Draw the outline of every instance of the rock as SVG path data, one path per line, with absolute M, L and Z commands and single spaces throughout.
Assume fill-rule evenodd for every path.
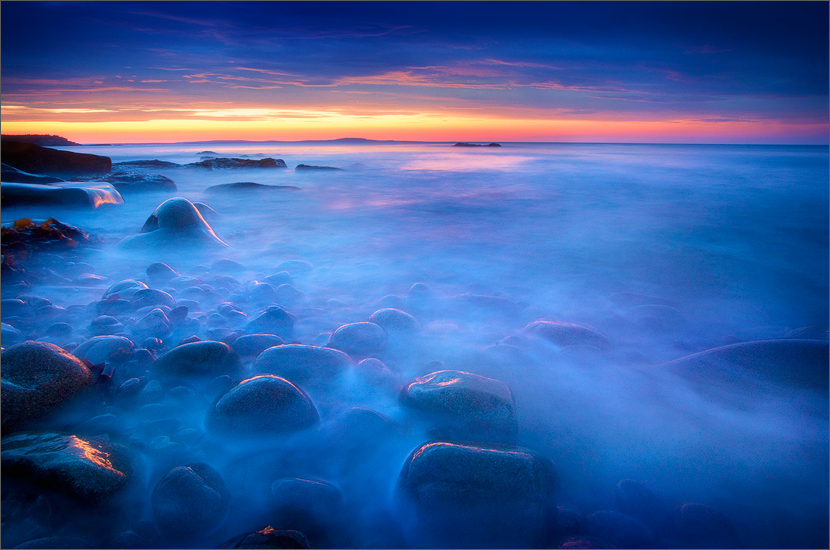
M 109 183 L 122 194 L 142 192 L 174 192 L 178 189 L 175 183 L 171 178 L 156 174 L 140 174 L 125 172 L 116 172 L 103 178 L 103 180 Z
M 441 427 L 460 432 L 462 437 L 473 440 L 514 443 L 518 435 L 518 425 L 513 394 L 503 382 L 466 372 L 451 370 L 443 370 L 417 378 L 401 390 L 401 401 L 403 405 L 421 411 Z
M 218 157 L 204 160 L 200 162 L 186 164 L 186 166 L 201 167 L 212 169 L 245 168 L 287 168 L 285 162 L 281 159 L 266 158 L 259 160 L 236 158 L 228 158 Z
M 227 514 L 230 498 L 230 493 L 220 475 L 209 465 L 202 463 L 192 463 L 171 469 L 158 483 L 153 490 L 151 500 L 154 519 L 162 533 L 173 540 L 189 540 L 198 541 L 215 530 Z
M 220 548 L 233 549 L 309 549 L 310 547 L 308 540 L 301 532 L 294 530 L 276 530 L 269 526 L 259 530 L 238 536 L 231 540 L 220 546 Z
M 206 204 L 201 202 L 194 202 L 193 204 L 206 221 L 207 220 L 209 222 L 217 220 L 222 217 L 219 213 L 212 208 Z
M 25 206 L 56 206 L 61 207 L 95 209 L 106 204 L 121 205 L 124 201 L 120 194 L 111 184 L 103 183 L 64 182 L 47 185 L 20 183 L 9 183 L 3 182 L 0 186 L 0 197 L 4 207 Z
M 209 381 L 218 376 L 227 374 L 233 378 L 240 375 L 243 370 L 239 356 L 228 346 L 222 342 L 210 341 L 200 341 L 177 346 L 160 357 L 152 364 L 151 372 L 160 377 L 168 380 L 185 382 L 189 381 L 200 382 Z
M 621 512 L 642 522 L 653 529 L 661 529 L 671 511 L 667 504 L 650 489 L 644 485 L 634 480 L 624 479 L 619 482 L 615 488 L 615 500 Z
M 144 316 L 136 321 L 132 328 L 132 332 L 133 336 L 140 340 L 147 338 L 156 338 L 163 339 L 171 334 L 173 327 L 163 310 L 155 308 Z
M 100 501 L 112 496 L 128 483 L 133 474 L 132 460 L 126 449 L 101 439 L 50 432 L 18 432 L 2 439 L 2 468 L 4 477 L 24 480 L 38 487 L 56 491 L 87 501 Z
M 290 344 L 267 349 L 258 356 L 253 366 L 254 371 L 260 373 L 274 374 L 287 379 L 301 386 L 315 385 L 326 385 L 335 380 L 352 368 L 354 364 L 351 358 L 343 352 L 328 348 L 297 344 Z
M 272 334 L 280 337 L 284 339 L 290 339 L 293 333 L 294 321 L 294 317 L 282 308 L 278 306 L 268 306 L 259 313 L 259 314 L 246 324 L 246 332 L 251 333 Z
M 47 185 L 53 183 L 63 182 L 64 180 L 55 177 L 32 174 L 17 169 L 4 163 L 1 163 L 0 180 L 4 183 L 21 183 L 40 184 Z
M 675 528 L 680 536 L 694 547 L 703 548 L 741 548 L 735 526 L 724 514 L 710 507 L 697 503 L 687 502 L 678 507 L 675 511 L 673 516 Z
M 403 516 L 408 543 L 414 547 L 436 547 L 449 548 L 470 547 L 519 548 L 540 546 L 548 523 L 555 515 L 556 509 L 553 497 L 556 481 L 555 468 L 551 462 L 528 451 L 516 448 L 500 449 L 440 442 L 431 442 L 418 447 L 408 457 L 399 476 L 396 492 Z
M 580 325 L 557 321 L 549 321 L 541 320 L 529 324 L 524 329 L 526 333 L 543 338 L 559 346 L 578 345 L 590 345 L 602 349 L 607 349 L 610 345 L 609 341 L 605 337 L 591 329 Z
M 646 526 L 639 521 L 624 514 L 608 510 L 600 510 L 589 515 L 586 519 L 586 529 L 589 534 L 605 540 L 619 548 L 651 548 L 655 541 L 654 533 Z
M 220 258 L 213 262 L 210 267 L 211 272 L 230 273 L 237 273 L 245 269 L 243 265 L 233 260 L 226 258 Z
M 523 306 L 512 300 L 498 296 L 483 295 L 466 293 L 448 298 L 448 302 L 456 309 L 464 313 L 469 314 L 471 310 L 479 310 L 491 314 L 495 314 L 509 316 L 516 316 L 522 311 Z
M 282 345 L 285 343 L 282 339 L 274 335 L 268 334 L 250 334 L 241 336 L 235 340 L 231 346 L 240 356 L 247 357 L 256 357 L 269 348 Z
M 8 433 L 39 421 L 62 406 L 79 397 L 95 383 L 95 375 L 83 362 L 73 355 L 52 344 L 28 341 L 8 348 L 2 351 L 2 371 L 0 404 L 2 408 L 2 433 Z
M 397 376 L 389 370 L 385 364 L 376 358 L 367 358 L 359 362 L 355 367 L 353 371 L 355 377 L 367 387 L 373 393 L 378 388 L 385 388 L 389 390 L 396 391 L 400 390 L 400 382 Z
M 211 186 L 205 189 L 205 193 L 213 194 L 237 192 L 265 192 L 283 190 L 300 190 L 300 188 L 295 186 L 273 185 L 268 185 L 251 182 L 237 182 L 235 183 L 222 184 Z
M 135 347 L 132 341 L 125 337 L 119 336 L 96 336 L 84 342 L 73 350 L 73 355 L 79 358 L 88 360 L 93 364 L 99 364 L 104 363 L 116 354 L 125 355 L 131 353 Z
M 149 248 L 180 247 L 186 250 L 202 247 L 228 247 L 226 243 L 220 239 L 191 202 L 182 198 L 171 198 L 158 206 L 145 223 L 138 235 L 128 236 L 121 241 L 118 246 L 129 248 Z
M 376 324 L 368 322 L 359 322 L 341 326 L 332 334 L 329 346 L 340 350 L 353 356 L 362 357 L 383 352 L 388 342 L 388 336 L 385 330 Z
M 177 168 L 182 166 L 176 163 L 154 159 L 155 160 L 144 160 L 126 161 L 115 163 L 114 162 L 113 167 L 128 167 L 151 168 L 161 169 L 162 168 Z
M 308 536 L 315 547 L 342 547 L 331 543 L 330 539 L 337 523 L 343 517 L 342 503 L 343 497 L 339 489 L 329 482 L 319 479 L 283 478 L 274 481 L 271 485 L 271 495 L 273 506 L 272 516 L 275 524 L 291 526 L 300 530 Z
M 276 267 L 277 272 L 285 271 L 293 275 L 303 275 L 313 271 L 313 266 L 311 263 L 304 260 L 295 259 L 293 260 L 285 260 Z
M 826 394 L 828 386 L 828 362 L 830 358 L 827 341 L 821 340 L 772 340 L 738 343 L 708 350 L 664 363 L 660 368 L 686 379 L 705 391 L 714 390 L 718 385 L 732 388 L 749 387 L 757 391 L 757 380 L 762 380 L 790 388 L 806 389 Z
M 338 171 L 343 170 L 335 167 L 298 164 L 294 170 L 305 171 Z
M 265 278 L 264 281 L 265 282 L 276 288 L 283 284 L 293 285 L 294 282 L 290 275 L 287 271 L 281 271 Z
M 175 299 L 168 293 L 161 290 L 148 288 L 140 290 L 134 293 L 131 298 L 133 305 L 136 309 L 148 306 L 166 306 L 170 308 L 175 307 L 176 303 Z
M 145 283 L 132 279 L 128 279 L 119 282 L 110 287 L 104 294 L 102 297 L 103 300 L 107 300 L 120 298 L 129 299 L 136 293 L 141 290 L 145 290 L 149 288 Z
M 0 341 L 5 346 L 9 346 L 23 342 L 26 339 L 21 331 L 5 323 L 0 323 Z
M 105 174 L 111 171 L 112 163 L 110 158 L 102 156 L 58 150 L 39 146 L 34 144 L 17 142 L 2 139 L 2 158 L 4 163 L 25 172 L 41 175 L 48 175 L 58 177 L 70 177 L 78 175 Z
M 92 320 L 89 326 L 89 331 L 94 335 L 111 335 L 123 331 L 124 325 L 114 317 L 107 315 L 100 315 Z
M 37 145 L 46 147 L 53 146 L 81 146 L 82 144 L 70 141 L 63 137 L 55 135 L 37 134 L 12 135 L 7 134 L 2 136 L 3 141 L 8 140 L 23 143 L 32 143 Z
M 283 378 L 271 375 L 258 375 L 240 382 L 223 395 L 209 408 L 205 422 L 209 431 L 217 435 L 235 438 L 258 438 L 301 430 L 319 423 L 319 415 L 314 405 L 306 394 L 299 388 Z
M 369 321 L 381 327 L 388 333 L 393 333 L 406 334 L 419 332 L 421 328 L 420 324 L 414 317 L 407 313 L 398 309 L 392 308 L 386 308 L 375 311 L 369 319 Z

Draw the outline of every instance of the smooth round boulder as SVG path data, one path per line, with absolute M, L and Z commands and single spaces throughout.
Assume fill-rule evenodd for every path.
M 541 546 L 548 524 L 555 518 L 556 508 L 553 498 L 557 475 L 552 462 L 529 451 L 513 447 L 502 449 L 442 442 L 431 442 L 418 447 L 406 459 L 397 483 L 396 494 L 409 544 L 414 547 L 433 547 L 452 548 L 471 547 L 520 548 Z
M 142 340 L 148 338 L 157 338 L 162 339 L 168 337 L 172 331 L 173 326 L 163 310 L 158 308 L 154 308 L 144 316 L 136 321 L 131 330 L 134 337 Z
M 187 539 L 198 541 L 215 530 L 227 513 L 230 501 L 230 492 L 218 472 L 205 463 L 192 463 L 174 468 L 159 480 L 152 492 L 151 501 L 154 519 L 160 531 L 170 539 L 181 541 Z
M 383 352 L 388 342 L 388 336 L 385 330 L 376 324 L 369 322 L 358 322 L 344 325 L 338 328 L 332 335 L 328 345 L 352 356 L 362 357 Z
M 421 328 L 420 323 L 411 315 L 399 309 L 393 308 L 385 308 L 374 312 L 369 319 L 369 321 L 379 326 L 389 333 L 397 333 L 406 334 L 419 332 Z
M 119 298 L 123 299 L 130 298 L 137 292 L 141 290 L 147 290 L 149 287 L 143 282 L 132 279 L 126 279 L 128 280 L 123 280 L 109 287 L 102 297 L 102 300 L 114 300 Z
M 5 323 L 0 323 L 0 341 L 5 345 L 12 345 L 23 342 L 25 338 L 22 332 L 12 326 Z
M 270 375 L 259 375 L 242 381 L 232 387 L 213 404 L 208 410 L 205 423 L 209 431 L 216 435 L 233 438 L 258 438 L 303 430 L 319 423 L 319 415 L 315 406 L 305 392 L 290 382 L 281 377 Z
M 165 283 L 175 277 L 179 277 L 182 275 L 168 265 L 162 262 L 156 262 L 151 264 L 147 267 L 146 272 L 148 279 L 156 285 Z
M 177 346 L 160 357 L 152 365 L 151 372 L 160 378 L 171 380 L 186 380 L 207 381 L 221 375 L 227 375 L 233 378 L 239 375 L 242 371 L 242 366 L 239 356 L 225 343 L 213 341 L 200 341 Z
M 440 426 L 459 433 L 462 439 L 514 443 L 518 435 L 518 425 L 513 394 L 506 384 L 500 381 L 467 372 L 451 370 L 443 370 L 417 378 L 405 386 L 401 391 L 400 399 L 403 405 L 421 411 Z
M 245 330 L 251 334 L 272 334 L 285 339 L 291 338 L 294 325 L 294 316 L 279 306 L 268 306 L 246 324 Z
M 176 303 L 175 299 L 168 293 L 157 289 L 151 289 L 150 288 L 140 290 L 133 294 L 131 300 L 136 309 L 147 306 L 160 306 L 175 307 Z
M 258 373 L 271 374 L 283 377 L 301 386 L 309 385 L 313 386 L 324 385 L 335 380 L 350 370 L 354 364 L 351 358 L 346 354 L 340 351 L 328 348 L 298 344 L 290 344 L 267 349 L 258 356 L 253 366 L 253 370 Z
M 158 206 L 146 221 L 139 234 L 126 237 L 117 245 L 121 248 L 138 249 L 179 248 L 191 251 L 200 247 L 217 248 L 227 248 L 227 244 L 217 236 L 211 227 L 192 203 L 186 199 L 177 197 L 169 199 Z
M 39 487 L 57 491 L 88 502 L 97 502 L 110 497 L 120 490 L 134 476 L 131 456 L 125 448 L 102 439 L 51 432 L 18 432 L 2 439 L 2 472 L 4 477 L 23 480 Z
M 576 324 L 558 321 L 552 321 L 540 320 L 529 324 L 525 327 L 524 331 L 529 334 L 545 339 L 559 346 L 582 345 L 587 345 L 594 346 L 601 349 L 606 349 L 610 347 L 610 343 L 606 337 L 589 328 Z
M 272 347 L 286 344 L 282 339 L 277 336 L 269 334 L 247 334 L 239 337 L 230 345 L 240 356 L 247 357 L 256 357 L 264 351 Z
M 27 341 L 2 350 L 2 376 L 0 380 L 0 405 L 2 409 L 2 430 L 4 434 L 42 420 L 62 406 L 78 398 L 95 383 L 96 376 L 80 359 L 55 345 L 43 342 Z

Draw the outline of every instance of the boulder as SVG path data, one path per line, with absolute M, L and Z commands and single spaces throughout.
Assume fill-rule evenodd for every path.
M 3 162 L 22 171 L 40 175 L 48 175 L 58 177 L 70 177 L 80 175 L 103 174 L 109 173 L 112 167 L 112 162 L 109 157 L 52 149 L 29 143 L 23 143 L 2 139 L 2 154 Z
M 220 239 L 191 202 L 182 198 L 171 198 L 158 206 L 145 223 L 138 235 L 128 236 L 119 243 L 119 247 L 126 248 L 173 248 L 196 249 L 204 247 L 228 247 L 226 243 Z
M 182 275 L 163 262 L 157 262 L 147 266 L 146 273 L 149 280 L 154 284 L 163 284 L 175 277 L 179 277 Z
M 180 541 L 189 540 L 198 541 L 217 529 L 227 513 L 231 497 L 230 492 L 218 472 L 205 463 L 192 463 L 174 468 L 161 478 L 153 489 L 151 500 L 154 520 L 161 532 L 172 540 Z
M 59 492 L 86 501 L 97 502 L 112 496 L 128 483 L 133 474 L 132 458 L 125 448 L 101 439 L 51 432 L 18 432 L 2 439 L 2 471 L 4 478 L 24 480 L 38 487 Z
M 239 337 L 230 345 L 240 356 L 247 357 L 255 357 L 259 355 L 264 351 L 272 347 L 283 345 L 285 342 L 280 338 L 274 335 L 268 334 L 247 334 Z
M 369 321 L 383 328 L 387 333 L 408 334 L 419 332 L 421 328 L 420 323 L 411 315 L 399 309 L 393 308 L 385 308 L 374 312 L 369 319 Z
M 152 365 L 151 372 L 161 378 L 173 381 L 191 381 L 208 382 L 217 376 L 228 375 L 232 378 L 241 375 L 242 367 L 239 356 L 227 345 L 221 342 L 211 341 L 200 341 L 177 346 L 160 357 Z
M 153 160 L 144 160 L 126 161 L 115 163 L 114 162 L 113 167 L 129 167 L 150 168 L 154 168 L 158 169 L 163 168 L 176 168 L 182 166 L 176 163 L 155 159 Z
M 103 180 L 109 183 L 122 194 L 141 192 L 175 192 L 177 189 L 175 182 L 171 179 L 162 175 L 154 174 L 142 174 L 127 172 L 116 172 L 103 178 Z
M 96 376 L 80 359 L 55 345 L 43 342 L 28 341 L 8 347 L 2 353 L 2 369 L 0 405 L 2 406 L 2 430 L 4 434 L 38 422 L 64 405 L 79 397 L 95 383 Z
M 126 355 L 132 353 L 135 346 L 132 341 L 125 337 L 119 336 L 96 336 L 82 343 L 73 350 L 73 355 L 79 358 L 88 360 L 93 364 L 99 364 L 104 363 L 116 354 Z
M 232 438 L 259 438 L 301 430 L 316 425 L 319 421 L 319 415 L 316 408 L 307 395 L 299 388 L 283 378 L 271 375 L 258 375 L 240 382 L 231 388 L 210 407 L 206 416 L 205 425 L 212 434 Z
M 4 183 L 21 183 L 42 184 L 47 185 L 52 183 L 56 183 L 64 181 L 62 179 L 50 176 L 31 174 L 17 169 L 4 163 L 0 163 L 1 167 L 0 176 L 0 180 Z
M 246 332 L 251 333 L 272 334 L 288 340 L 292 336 L 294 324 L 294 316 L 279 306 L 268 306 L 246 324 Z
M 604 336 L 589 328 L 579 325 L 565 322 L 540 320 L 529 324 L 525 327 L 524 331 L 529 334 L 545 339 L 559 346 L 580 345 L 587 345 L 594 346 L 601 349 L 607 349 L 610 345 L 609 341 Z
M 342 507 L 343 496 L 340 490 L 332 484 L 321 479 L 281 478 L 274 481 L 271 485 L 271 496 L 273 508 L 271 515 L 275 524 L 291 526 L 306 534 L 315 548 L 344 547 L 345 545 L 332 544 L 332 536 L 339 530 L 337 526 L 344 514 Z
M 285 162 L 281 159 L 266 158 L 258 160 L 251 159 L 218 157 L 203 160 L 200 162 L 190 163 L 185 166 L 198 167 L 202 167 L 210 169 L 249 168 L 287 168 Z
M 443 370 L 417 378 L 402 388 L 400 397 L 403 405 L 420 411 L 439 426 L 457 434 L 462 439 L 514 443 L 518 435 L 518 425 L 513 394 L 503 382 L 471 373 L 452 370 Z
M 112 185 L 105 183 L 63 182 L 47 185 L 20 183 L 7 183 L 3 182 L 0 186 L 0 196 L 4 207 L 25 206 L 55 206 L 69 208 L 95 209 L 107 204 L 120 205 L 124 202 L 122 197 Z
M 555 518 L 556 508 L 553 498 L 556 481 L 555 468 L 550 461 L 529 451 L 513 447 L 505 449 L 437 442 L 430 442 L 415 449 L 405 461 L 396 488 L 396 496 L 401 508 L 407 540 L 414 547 L 435 547 L 452 548 L 469 547 L 520 548 L 541 546 L 549 522 Z
M 343 170 L 335 167 L 323 166 L 318 166 L 312 165 L 300 164 L 296 166 L 295 170 L 304 171 L 338 171 Z
M 258 356 L 253 366 L 254 371 L 259 373 L 274 374 L 285 378 L 301 386 L 312 385 L 324 385 L 335 380 L 352 368 L 354 364 L 351 358 L 343 352 L 328 348 L 297 344 L 290 344 L 267 349 Z
M 362 357 L 382 353 L 385 349 L 388 342 L 388 336 L 385 330 L 376 324 L 369 322 L 359 322 L 341 326 L 333 333 L 328 346 L 338 349 L 353 356 Z

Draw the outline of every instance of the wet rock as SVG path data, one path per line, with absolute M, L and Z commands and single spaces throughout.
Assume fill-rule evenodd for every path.
M 707 391 L 718 385 L 733 387 L 751 387 L 757 391 L 756 382 L 760 379 L 792 388 L 808 389 L 826 394 L 828 385 L 828 364 L 830 353 L 827 340 L 793 340 L 772 340 L 738 343 L 708 350 L 665 363 L 660 369 L 676 374 Z
M 300 190 L 300 188 L 295 186 L 269 185 L 261 184 L 253 182 L 238 182 L 234 183 L 222 184 L 207 187 L 204 192 L 211 194 L 242 192 L 261 192 L 295 190 Z
M 300 164 L 295 167 L 295 170 L 302 171 L 338 171 L 343 169 L 334 167 L 324 166 L 318 166 L 312 165 Z
M 735 526 L 724 514 L 710 507 L 697 503 L 687 502 L 678 507 L 673 514 L 674 525 L 680 537 L 695 547 L 702 548 L 741 548 Z
M 491 441 L 514 443 L 518 434 L 518 425 L 513 394 L 504 382 L 465 372 L 452 370 L 445 370 L 436 372 L 417 378 L 403 388 L 401 392 L 401 401 L 403 405 L 420 411 L 440 426 L 459 431 L 461 435 L 472 440 Z
M 0 312 L 3 318 L 15 316 L 26 316 L 30 313 L 28 304 L 20 299 L 17 298 L 13 299 L 6 299 L 0 300 Z
M 37 486 L 60 492 L 87 501 L 99 501 L 113 495 L 128 483 L 133 474 L 132 459 L 125 448 L 100 439 L 50 432 L 18 432 L 2 439 L 2 468 L 4 477 L 24 480 Z
M 111 184 L 122 194 L 154 192 L 173 192 L 177 190 L 177 186 L 173 180 L 162 175 L 156 174 L 141 174 L 126 172 L 115 172 L 103 178 L 103 180 Z
M 132 295 L 131 300 L 135 308 L 139 308 L 149 306 L 166 306 L 171 308 L 175 307 L 176 301 L 169 293 L 159 290 L 150 288 L 137 291 Z
M 235 438 L 257 438 L 301 430 L 319 423 L 319 415 L 314 405 L 306 394 L 301 389 L 284 379 L 274 375 L 259 375 L 240 382 L 223 395 L 209 408 L 205 423 L 209 431 L 215 434 Z
M 19 170 L 2 162 L 2 167 L 0 170 L 0 177 L 3 183 L 17 183 L 40 184 L 47 185 L 64 181 L 63 179 L 51 176 L 38 175 Z
M 89 332 L 94 335 L 111 335 L 124 331 L 124 325 L 114 317 L 107 315 L 100 315 L 92 320 L 88 328 Z
M 147 285 L 140 281 L 128 279 L 119 282 L 110 287 L 102 296 L 102 300 L 120 299 L 131 299 L 138 291 L 150 289 Z
M 309 262 L 304 260 L 295 259 L 283 261 L 276 268 L 277 272 L 285 271 L 292 275 L 303 275 L 313 271 L 313 265 Z
M 222 342 L 210 341 L 201 341 L 178 346 L 163 355 L 151 366 L 151 371 L 158 377 L 173 381 L 181 381 L 185 383 L 192 380 L 206 382 L 218 376 L 226 374 L 233 378 L 241 374 L 242 366 L 238 355 L 228 346 Z
M 124 204 L 123 198 L 113 186 L 103 183 L 66 182 L 47 185 L 16 183 L 4 183 L 0 189 L 0 199 L 5 207 L 10 207 L 28 205 L 39 205 L 95 209 L 107 204 L 116 205 Z
M 381 327 L 388 333 L 393 333 L 409 334 L 419 332 L 421 328 L 419 322 L 412 316 L 405 312 L 395 308 L 386 308 L 375 311 L 369 319 L 369 321 Z
M 654 529 L 660 529 L 670 513 L 670 509 L 664 500 L 643 484 L 629 479 L 623 479 L 615 486 L 615 498 L 617 505 L 621 512 L 640 521 Z
M 0 340 L 4 346 L 10 346 L 24 341 L 25 337 L 21 331 L 3 322 L 0 326 Z
M 245 357 L 257 356 L 267 349 L 276 346 L 283 345 L 285 342 L 280 338 L 274 335 L 268 334 L 249 334 L 238 337 L 231 346 L 240 356 Z
M 110 158 L 96 155 L 59 150 L 43 147 L 34 144 L 11 141 L 4 138 L 2 142 L 2 149 L 3 163 L 28 173 L 53 176 L 61 178 L 79 175 L 104 174 L 109 173 L 112 168 L 112 162 Z
M 152 160 L 145 160 L 125 161 L 112 164 L 115 167 L 122 167 L 120 166 L 129 167 L 152 168 L 160 169 L 163 168 L 176 168 L 180 166 L 179 164 L 171 162 L 156 159 Z
M 325 385 L 337 379 L 351 369 L 354 364 L 351 358 L 343 352 L 328 348 L 297 344 L 290 344 L 267 349 L 258 356 L 253 367 L 254 371 L 260 373 L 274 374 L 304 387 L 308 385 L 313 386 Z
M 238 536 L 231 540 L 220 546 L 220 548 L 235 549 L 305 549 L 311 548 L 307 539 L 301 532 L 294 530 L 277 530 L 269 526 L 259 530 Z
M 439 442 L 431 442 L 416 448 L 406 460 L 399 478 L 396 492 L 403 516 L 408 543 L 415 547 L 474 547 L 517 548 L 540 546 L 549 521 L 555 516 L 556 510 L 553 498 L 556 476 L 553 463 L 520 448 L 499 449 Z
M 154 519 L 161 532 L 172 540 L 182 541 L 186 539 L 198 541 L 215 530 L 227 513 L 230 500 L 230 493 L 220 475 L 208 465 L 203 463 L 193 463 L 174 468 L 161 478 L 153 490 L 151 500 Z
M 146 315 L 136 321 L 132 328 L 132 333 L 137 339 L 154 338 L 163 339 L 169 336 L 173 328 L 171 323 L 163 311 L 159 308 L 155 308 Z
M 259 313 L 259 314 L 246 324 L 246 332 L 253 334 L 272 334 L 280 337 L 284 339 L 290 339 L 292 335 L 295 317 L 279 306 L 268 306 Z
M 293 285 L 294 283 L 293 279 L 287 271 L 281 271 L 265 278 L 264 281 L 265 282 L 276 288 L 283 284 L 288 284 Z
M 392 391 L 398 391 L 400 388 L 400 382 L 397 376 L 382 362 L 375 358 L 368 358 L 359 362 L 353 370 L 354 375 L 356 379 L 372 392 L 379 388 L 383 388 Z
M 177 247 L 189 250 L 201 247 L 228 247 L 226 243 L 220 239 L 191 202 L 182 198 L 171 198 L 158 206 L 145 223 L 138 235 L 128 236 L 121 241 L 118 246 L 124 248 L 154 248 Z
M 166 264 L 161 262 L 157 262 L 152 264 L 147 267 L 146 272 L 149 280 L 156 285 L 162 284 L 175 277 L 179 277 L 182 275 Z
M 237 158 L 231 158 L 218 157 L 206 159 L 200 162 L 186 164 L 186 166 L 201 167 L 212 169 L 247 168 L 287 168 L 285 162 L 281 159 L 265 158 L 260 160 Z
M 275 524 L 294 527 L 307 535 L 315 547 L 323 547 L 342 546 L 331 544 L 331 538 L 335 533 L 333 528 L 344 513 L 341 509 L 343 497 L 339 489 L 329 482 L 319 479 L 283 478 L 274 481 L 271 485 L 271 495 L 273 506 L 272 517 Z
M 245 270 L 244 266 L 238 262 L 231 260 L 227 258 L 221 258 L 215 261 L 214 261 L 210 268 L 212 272 L 229 273 L 235 273 Z
M 153 379 L 146 383 L 138 396 L 139 402 L 145 404 L 158 403 L 163 399 L 164 393 L 163 387 L 160 381 L 156 379 Z
M 388 336 L 385 330 L 376 324 L 368 322 L 359 322 L 341 326 L 332 334 L 329 346 L 340 350 L 353 356 L 362 357 L 382 353 L 385 349 L 388 342 Z
M 72 326 L 68 323 L 64 322 L 58 322 L 53 324 L 46 328 L 45 334 L 49 336 L 65 338 L 71 337 L 73 330 Z
M 610 342 L 605 337 L 591 329 L 580 325 L 557 321 L 548 321 L 540 320 L 527 325 L 524 330 L 529 334 L 543 338 L 559 346 L 578 345 L 590 345 L 602 349 L 606 349 L 610 346 Z
M 85 364 L 75 356 L 52 344 L 29 341 L 6 348 L 2 353 L 2 395 L 0 401 L 2 408 L 2 430 L 4 434 L 36 422 L 79 397 L 95 383 L 95 376 Z
M 608 510 L 600 510 L 589 515 L 586 519 L 586 529 L 589 534 L 605 540 L 619 548 L 647 548 L 652 547 L 655 541 L 654 533 L 646 525 L 635 519 L 620 513 Z

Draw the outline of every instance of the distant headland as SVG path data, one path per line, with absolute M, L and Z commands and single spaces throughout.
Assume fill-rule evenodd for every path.
M 28 134 L 22 135 L 12 135 L 2 134 L 2 140 L 14 141 L 16 142 L 29 143 L 41 146 L 78 146 L 82 144 L 73 142 L 63 137 L 55 135 Z

